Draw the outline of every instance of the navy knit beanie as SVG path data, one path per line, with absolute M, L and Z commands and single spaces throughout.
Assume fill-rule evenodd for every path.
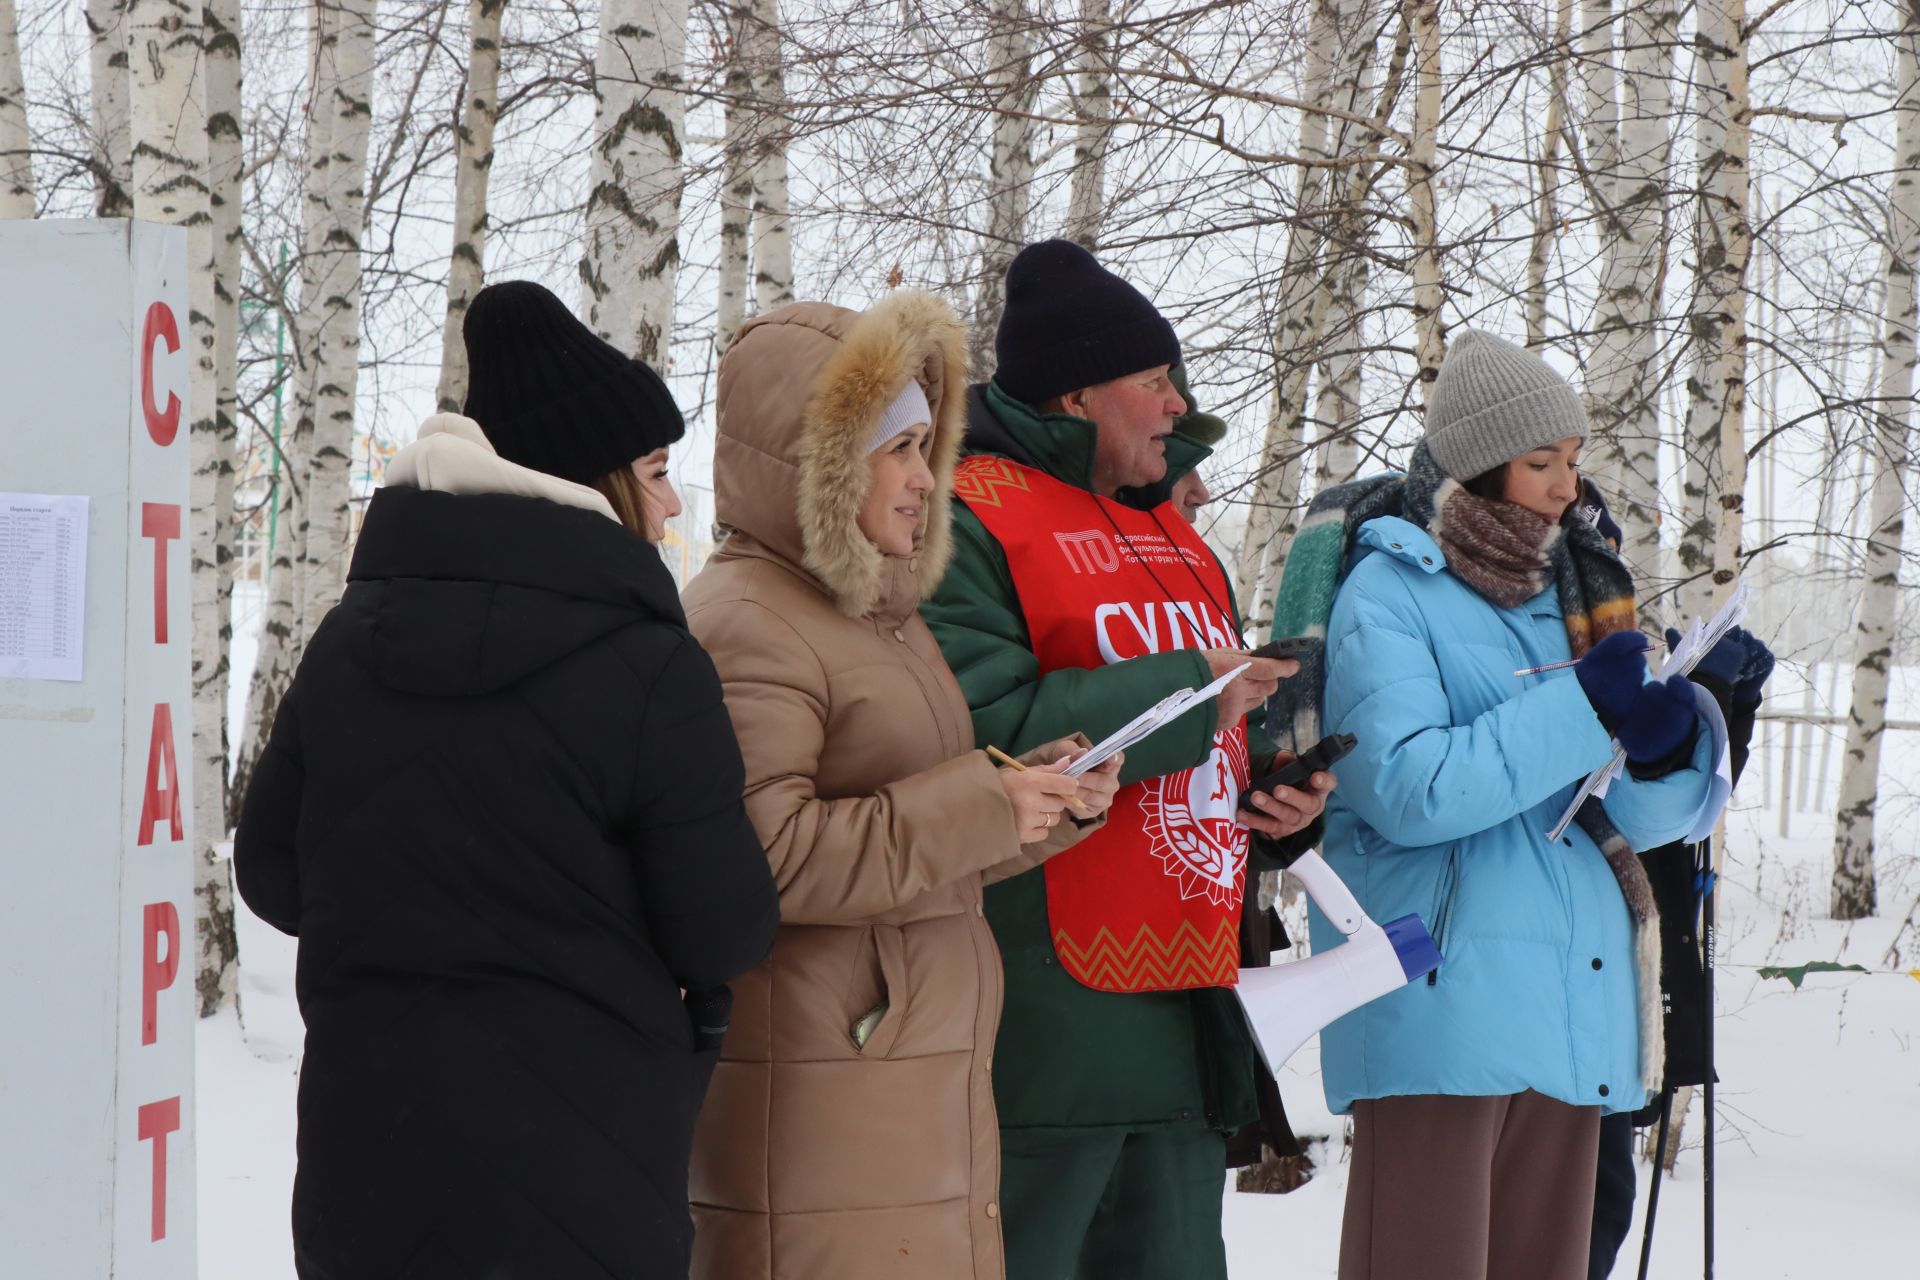
M 502 459 L 576 483 L 588 484 L 682 438 L 686 423 L 660 376 L 646 364 L 623 354 L 579 322 L 560 299 L 536 282 L 515 281 L 489 285 L 475 296 L 462 323 L 470 376 L 464 414 L 477 422 Z
M 1008 395 L 1029 405 L 1155 367 L 1181 364 L 1181 346 L 1171 326 L 1141 292 L 1104 268 L 1082 246 L 1062 238 L 1027 245 L 1012 261 L 1007 271 L 1004 307 L 995 338 L 996 370 L 993 381 Z

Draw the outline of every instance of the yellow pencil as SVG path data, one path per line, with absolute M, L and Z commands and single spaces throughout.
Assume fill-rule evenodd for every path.
M 1018 771 L 1026 771 L 1026 766 L 995 746 L 989 745 L 985 749 L 988 755 L 997 762 Z
M 991 759 L 1016 771 L 1027 771 L 1027 766 L 995 746 L 987 745 L 985 750 Z M 1069 807 L 1076 813 L 1085 817 L 1092 816 L 1090 811 L 1076 799 L 1069 801 Z

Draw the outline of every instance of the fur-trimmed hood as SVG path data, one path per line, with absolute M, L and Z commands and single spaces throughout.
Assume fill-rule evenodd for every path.
M 904 290 L 889 295 L 862 313 L 822 303 L 795 303 L 755 318 L 742 327 L 720 362 L 715 477 L 717 519 L 730 530 L 727 553 L 743 552 L 740 535 L 812 575 L 849 617 L 911 612 L 937 585 L 951 555 L 951 487 L 965 425 L 964 333 L 950 306 L 931 294 Z M 871 484 L 866 446 L 878 417 L 910 377 L 918 380 L 932 409 L 933 425 L 926 448 L 935 483 L 915 555 L 909 562 L 886 556 L 859 530 L 856 520 Z

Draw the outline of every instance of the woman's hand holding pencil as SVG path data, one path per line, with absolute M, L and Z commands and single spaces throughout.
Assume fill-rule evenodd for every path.
M 1061 810 L 1070 809 L 1082 819 L 1093 819 L 1108 810 L 1118 789 L 1118 775 L 1125 753 L 1119 753 L 1076 779 L 1060 775 L 1080 752 L 1081 744 L 1069 739 L 1035 750 L 1028 757 L 1056 756 L 1051 763 L 1029 765 L 990 745 L 985 752 L 1002 766 L 1002 784 L 1014 809 L 1016 827 L 1022 844 L 1040 841 L 1058 822 Z

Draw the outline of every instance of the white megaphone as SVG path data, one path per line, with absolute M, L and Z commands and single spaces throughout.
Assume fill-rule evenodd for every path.
M 1347 937 L 1341 944 L 1302 960 L 1269 967 L 1241 969 L 1236 991 L 1268 1070 L 1275 1074 L 1297 1049 L 1326 1025 L 1361 1005 L 1408 984 L 1437 968 L 1443 957 L 1418 914 L 1408 914 L 1381 926 L 1367 916 L 1346 886 L 1316 852 L 1309 849 L 1286 868 L 1299 878 L 1322 913 Z

